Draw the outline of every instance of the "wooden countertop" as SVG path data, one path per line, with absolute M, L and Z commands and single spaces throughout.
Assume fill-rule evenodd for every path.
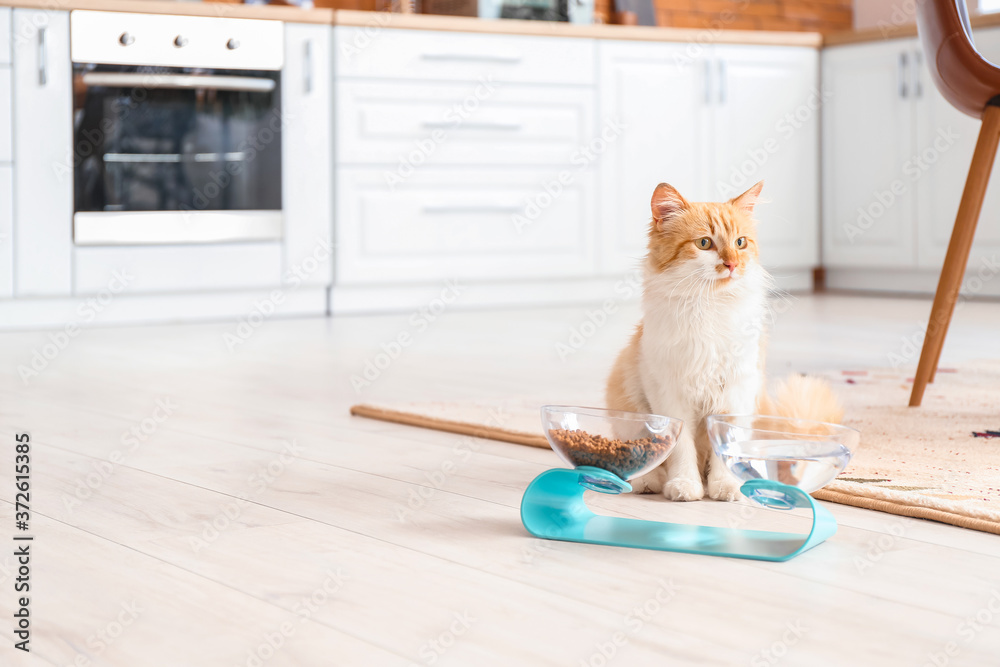
M 716 31 L 680 28 L 594 24 L 588 25 L 541 21 L 530 21 L 505 19 L 491 20 L 463 17 L 413 14 L 390 14 L 358 11 L 336 10 L 334 20 L 335 25 L 359 26 L 380 25 L 393 28 L 502 34 L 512 34 L 621 40 L 658 41 L 702 44 L 711 43 L 801 46 L 817 48 L 822 45 L 822 35 L 812 32 L 729 30 Z
M 849 31 L 827 34 L 822 42 L 824 47 L 880 41 L 900 38 L 917 37 L 917 29 L 914 22 L 900 25 L 888 26 L 884 28 L 875 28 L 857 31 Z M 1000 13 L 991 13 L 972 17 L 970 21 L 973 29 L 1000 26 Z
M 57 10 L 86 10 L 278 20 L 288 22 L 422 30 L 623 40 L 706 43 L 780 45 L 818 48 L 823 44 L 820 33 L 732 30 L 706 30 L 659 27 L 604 25 L 586 25 L 557 22 L 513 20 L 488 20 L 464 17 L 321 9 L 304 10 L 295 7 L 203 2 L 176 2 L 169 0 L 0 0 L 0 6 L 5 6 Z

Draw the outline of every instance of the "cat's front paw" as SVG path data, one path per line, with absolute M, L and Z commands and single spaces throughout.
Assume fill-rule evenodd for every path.
M 653 493 L 661 493 L 666 479 L 666 473 L 661 466 L 644 475 L 630 481 L 632 488 L 632 493 L 638 494 Z
M 728 474 L 714 479 L 710 476 L 707 487 L 707 493 L 709 497 L 715 500 L 727 502 L 732 502 L 738 500 L 743 497 L 740 491 L 741 482 Z
M 675 478 L 665 483 L 662 492 L 667 499 L 674 501 L 692 501 L 701 500 L 704 496 L 704 488 L 701 480 L 695 480 L 684 478 Z

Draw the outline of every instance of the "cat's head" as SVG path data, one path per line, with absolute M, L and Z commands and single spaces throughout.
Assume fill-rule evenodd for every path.
M 651 201 L 652 217 L 649 233 L 647 270 L 671 279 L 675 283 L 682 281 L 692 291 L 725 291 L 736 289 L 740 284 L 766 275 L 760 267 L 755 223 L 753 212 L 763 185 L 762 180 L 742 194 L 726 202 L 689 202 L 672 186 L 663 182 L 656 187 Z

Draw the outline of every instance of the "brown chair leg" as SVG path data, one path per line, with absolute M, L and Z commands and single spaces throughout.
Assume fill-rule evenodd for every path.
M 987 106 L 983 114 L 981 127 L 934 300 L 909 405 L 913 407 L 920 405 L 927 384 L 935 373 L 944 341 L 960 290 L 982 205 L 1000 138 L 1000 107 Z

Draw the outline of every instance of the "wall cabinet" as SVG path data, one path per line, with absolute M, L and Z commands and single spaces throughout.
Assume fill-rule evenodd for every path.
M 15 272 L 15 296 L 68 296 L 72 291 L 71 276 L 73 192 L 71 156 L 72 136 L 72 88 L 69 49 L 69 14 L 63 11 L 13 9 L 13 119 L 15 131 L 13 154 L 13 208 Z
M 633 267 L 644 252 L 650 198 L 657 182 L 670 182 L 690 199 L 719 201 L 732 198 L 763 178 L 766 183 L 761 205 L 757 209 L 762 260 L 766 267 L 812 269 L 818 262 L 818 112 L 821 101 L 817 85 L 817 52 L 811 48 L 747 46 L 700 47 L 678 44 L 609 42 L 600 44 L 600 115 L 605 124 L 620 120 L 622 134 L 610 144 L 602 164 L 603 270 L 617 272 Z
M 827 49 L 823 56 L 823 86 L 828 95 L 823 120 L 824 265 L 836 269 L 903 269 L 934 274 L 941 269 L 981 122 L 957 111 L 940 95 L 930 77 L 917 39 L 907 39 Z M 970 259 L 970 268 L 1000 252 L 1000 187 L 995 178 L 988 189 Z M 976 45 L 987 58 L 1000 59 L 1000 30 L 989 29 L 976 32 Z M 873 289 L 895 288 L 873 277 L 869 286 Z M 934 281 L 920 282 L 921 289 Z

